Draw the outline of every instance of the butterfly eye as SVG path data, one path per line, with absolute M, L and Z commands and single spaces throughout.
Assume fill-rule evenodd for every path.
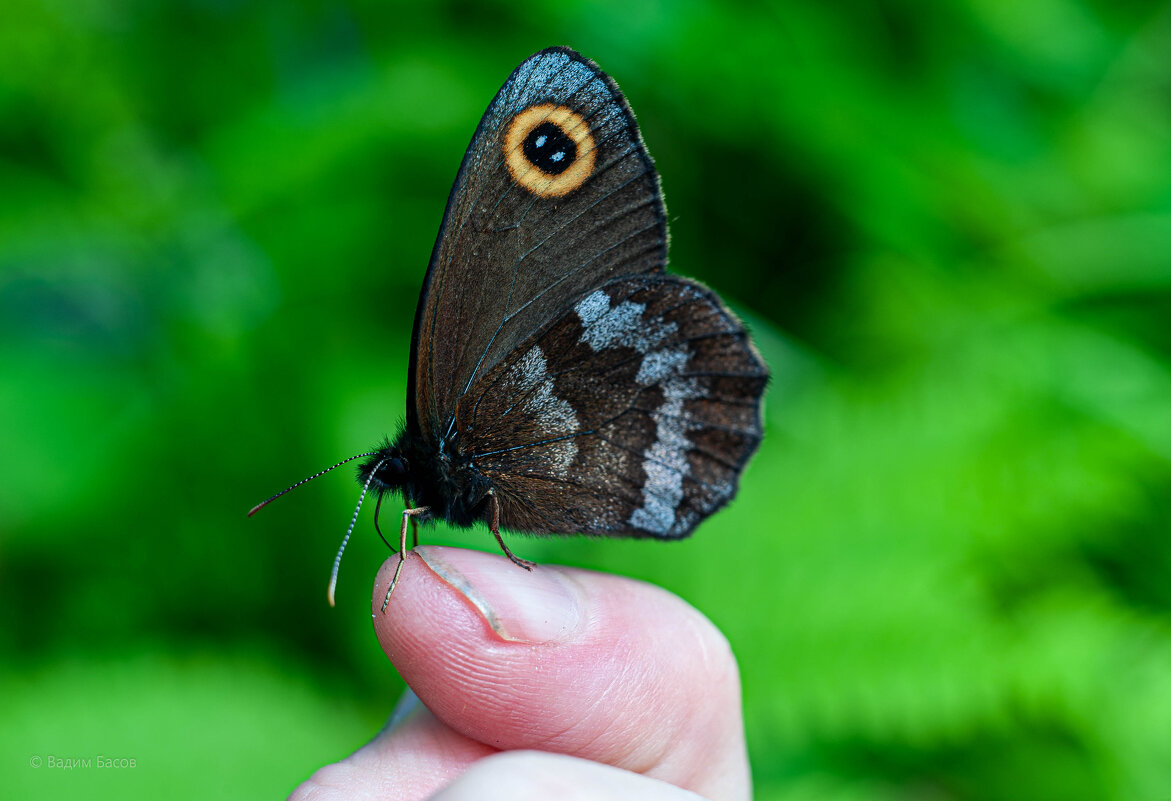
M 561 197 L 579 188 L 593 172 L 596 158 L 596 145 L 590 126 L 582 116 L 564 106 L 542 103 L 531 107 L 515 115 L 509 124 L 504 139 L 504 156 L 513 180 L 528 191 L 540 197 Z
M 389 488 L 401 486 L 405 482 L 408 471 L 407 464 L 400 455 L 388 455 L 383 454 L 374 473 L 373 478 L 382 485 Z

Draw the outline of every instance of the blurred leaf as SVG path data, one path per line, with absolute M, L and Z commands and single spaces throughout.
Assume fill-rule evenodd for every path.
M 684 543 L 532 539 L 516 544 L 524 557 L 596 567 L 652 580 L 687 598 L 725 630 L 740 660 L 758 798 L 1137 799 L 1171 797 L 1171 590 L 1171 182 L 1170 17 L 1161 3 L 781 3 L 645 2 L 237 3 L 197 0 L 160 4 L 9 0 L 0 29 L 0 587 L 0 688 L 11 707 L 1 728 L 18 796 L 204 794 L 210 776 L 232 794 L 280 794 L 378 729 L 401 686 L 369 633 L 364 586 L 385 549 L 363 526 L 343 567 L 337 611 L 323 607 L 324 578 L 359 491 L 339 470 L 249 521 L 243 512 L 263 496 L 395 433 L 403 418 L 412 312 L 453 176 L 479 115 L 512 67 L 539 47 L 567 43 L 597 60 L 625 89 L 662 174 L 672 225 L 671 269 L 711 283 L 747 318 L 772 372 L 765 441 L 734 503 Z M 134 772 L 38 771 L 24 765 L 35 754 L 80 758 L 95 753 L 140 758 Z M 489 533 L 436 528 L 424 539 L 492 550 Z

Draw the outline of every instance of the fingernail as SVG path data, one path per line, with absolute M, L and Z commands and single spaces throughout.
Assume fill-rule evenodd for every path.
M 439 577 L 466 597 L 498 635 L 503 639 L 516 642 L 543 643 L 564 641 L 573 637 L 581 627 L 584 617 L 581 592 L 570 578 L 554 567 L 537 566 L 527 571 L 496 555 L 463 549 L 422 545 L 414 550 Z

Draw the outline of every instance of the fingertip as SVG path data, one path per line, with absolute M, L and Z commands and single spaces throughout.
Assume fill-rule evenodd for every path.
M 498 750 L 533 749 L 565 753 L 652 775 L 705 792 L 701 777 L 720 764 L 725 775 L 747 777 L 740 708 L 738 672 L 727 641 L 703 615 L 677 597 L 652 585 L 611 575 L 546 565 L 524 572 L 500 555 L 425 545 L 409 553 L 385 615 L 379 610 L 397 558 L 382 567 L 374 590 L 374 623 L 386 653 L 426 706 L 452 729 Z

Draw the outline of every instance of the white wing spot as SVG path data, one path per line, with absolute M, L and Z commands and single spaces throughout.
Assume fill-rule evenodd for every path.
M 579 419 L 570 403 L 554 395 L 553 381 L 548 372 L 546 359 L 540 347 L 534 346 L 520 358 L 512 369 L 517 374 L 515 380 L 519 392 L 528 395 L 517 407 L 523 416 L 538 422 L 545 439 L 553 439 L 577 433 L 580 429 Z M 550 473 L 560 478 L 566 478 L 578 451 L 578 446 L 575 439 L 566 439 L 543 446 Z
M 548 377 L 546 360 L 540 347 L 533 347 L 520 358 L 513 369 L 518 373 L 516 377 L 518 393 L 523 393 L 532 389 Z
M 705 391 L 697 379 L 673 375 L 662 383 L 664 402 L 653 416 L 656 423 L 656 440 L 644 453 L 644 469 L 646 480 L 642 489 L 643 505 L 632 512 L 628 522 L 633 526 L 660 535 L 670 534 L 676 526 L 676 514 L 683 497 L 683 480 L 690 473 L 687 457 L 691 444 L 687 437 L 690 427 L 684 415 L 685 400 L 705 397 Z
M 610 298 L 603 290 L 596 290 L 576 305 L 575 310 L 581 320 L 583 327 L 587 328 L 610 309 Z
M 673 321 L 665 323 L 656 319 L 644 319 L 646 305 L 626 300 L 611 308 L 609 296 L 603 290 L 597 290 L 578 303 L 574 308 L 582 322 L 583 330 L 580 340 L 588 343 L 595 352 L 610 347 L 629 347 L 645 354 L 676 331 L 678 327 Z
M 635 379 L 640 385 L 649 386 L 662 382 L 671 377 L 680 375 L 689 358 L 689 353 L 685 347 L 655 351 L 645 355 Z

